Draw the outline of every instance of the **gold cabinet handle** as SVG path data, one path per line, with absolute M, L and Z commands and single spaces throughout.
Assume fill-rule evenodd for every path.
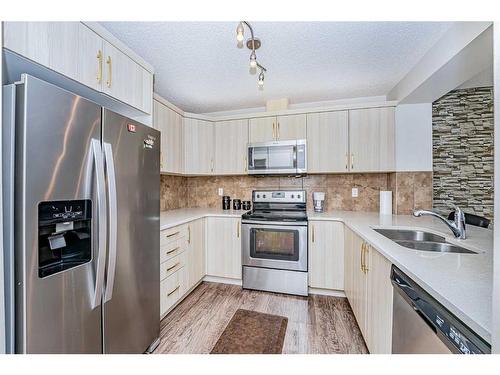
M 177 287 L 167 294 L 167 298 L 168 297 L 177 291 L 180 287 L 180 285 L 177 286 Z
M 98 67 L 97 82 L 100 83 L 102 82 L 102 60 L 103 56 L 102 55 L 102 51 L 100 50 L 99 49 L 97 55 L 98 63 Z
M 166 254 L 168 255 L 173 253 L 179 249 L 180 247 L 178 246 L 173 249 L 169 251 L 168 250 Z
M 112 60 L 110 56 L 108 56 L 106 62 L 106 63 L 108 66 L 108 77 L 106 83 L 108 87 L 111 87 L 112 83 Z
M 248 163 L 248 159 L 246 155 L 244 158 L 244 171 L 247 172 Z
M 172 266 L 168 268 L 167 267 L 167 272 L 168 272 L 177 267 L 180 263 L 181 262 L 178 262 Z
M 273 140 L 276 140 L 276 127 L 274 121 L 272 125 L 273 127 Z
M 188 227 L 188 244 L 192 243 L 191 242 L 191 230 L 189 225 Z
M 167 235 L 166 237 L 169 238 L 179 234 L 181 232 L 178 231 Z
M 281 139 L 280 138 L 280 124 L 278 121 L 277 126 L 277 140 Z
M 367 267 L 366 257 L 369 251 L 369 246 L 370 245 L 366 244 L 365 248 L 364 265 L 364 269 L 366 274 L 369 270 L 368 265 Z
M 363 273 L 364 272 L 363 263 L 363 257 L 364 245 L 364 241 L 361 245 L 360 252 L 360 269 Z
M 345 170 L 348 170 L 349 158 L 349 156 L 347 152 L 345 155 Z
M 354 168 L 354 155 L 355 154 L 351 153 L 351 170 L 355 169 Z
M 313 224 L 312 226 L 312 243 L 316 242 L 315 241 L 315 228 Z

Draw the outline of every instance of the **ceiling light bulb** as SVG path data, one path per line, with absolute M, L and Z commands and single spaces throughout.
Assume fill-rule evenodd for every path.
M 262 71 L 259 75 L 258 79 L 258 83 L 259 87 L 263 87 L 264 83 L 264 75 Z
M 244 38 L 244 29 L 243 24 L 241 21 L 238 25 L 237 30 L 237 34 L 236 38 L 238 42 L 242 42 Z
M 257 63 L 255 54 L 253 52 L 250 57 L 250 68 L 255 68 L 257 67 Z

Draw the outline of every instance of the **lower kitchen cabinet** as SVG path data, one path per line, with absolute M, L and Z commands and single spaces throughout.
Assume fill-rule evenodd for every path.
M 309 273 L 309 286 L 313 288 L 329 289 L 340 290 L 344 290 L 344 223 L 328 221 L 309 221 Z
M 205 275 L 205 219 L 198 219 L 186 224 L 180 225 L 160 232 L 160 317 L 165 316 L 167 312 L 185 296 Z
M 187 258 L 188 276 L 188 289 L 190 289 L 198 283 L 205 275 L 206 271 L 205 226 L 206 222 L 205 219 L 199 219 L 188 223 L 188 254 Z
M 207 275 L 211 276 L 238 279 L 242 279 L 241 248 L 241 219 L 228 217 L 209 217 L 207 220 Z
M 368 348 L 371 353 L 387 354 L 391 353 L 392 339 L 392 286 L 390 280 L 391 263 L 350 229 L 345 227 L 345 292 L 364 338 Z
M 388 260 L 377 251 L 368 245 L 366 255 L 368 282 L 367 327 L 367 344 L 371 353 L 378 354 L 387 354 L 392 352 L 392 324 L 393 302 L 393 287 L 390 280 L 391 264 Z

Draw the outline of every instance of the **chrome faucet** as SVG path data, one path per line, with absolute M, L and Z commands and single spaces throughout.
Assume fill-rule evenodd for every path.
M 412 214 L 416 217 L 425 216 L 427 215 L 435 217 L 443 221 L 453 233 L 456 238 L 462 239 L 466 239 L 466 235 L 465 216 L 463 211 L 456 205 L 451 205 L 455 211 L 454 216 L 454 221 L 451 221 L 440 215 L 432 211 L 424 210 L 415 210 Z

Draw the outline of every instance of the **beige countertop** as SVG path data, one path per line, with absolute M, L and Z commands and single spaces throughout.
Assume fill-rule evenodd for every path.
M 456 240 L 449 229 L 439 220 L 429 217 L 416 218 L 410 215 L 393 215 L 381 216 L 377 213 L 369 212 L 331 211 L 320 213 L 309 211 L 308 216 L 310 221 L 318 220 L 341 221 L 416 282 L 485 340 L 491 343 L 493 268 L 493 231 L 467 225 L 467 240 Z M 401 246 L 373 230 L 373 228 L 398 228 L 421 229 L 444 236 L 448 241 L 478 252 L 477 254 L 436 253 L 413 250 Z M 240 217 L 245 211 L 198 208 L 189 208 L 166 211 L 161 213 L 160 224 L 162 230 L 207 216 L 231 217 Z

